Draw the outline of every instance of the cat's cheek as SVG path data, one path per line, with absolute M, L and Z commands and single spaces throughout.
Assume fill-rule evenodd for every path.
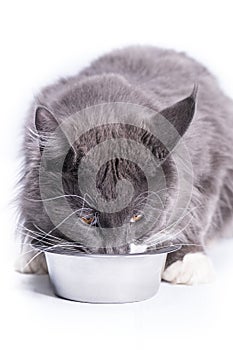
M 185 255 L 182 261 L 178 260 L 169 266 L 165 269 L 162 275 L 162 279 L 168 282 L 175 284 L 183 284 L 192 285 L 210 283 L 215 280 L 215 274 L 213 266 L 211 260 L 203 253 L 198 252 L 196 253 L 189 253 Z

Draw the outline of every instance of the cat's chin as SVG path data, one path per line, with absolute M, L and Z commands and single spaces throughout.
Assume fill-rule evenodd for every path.
M 162 275 L 162 279 L 168 282 L 175 284 L 180 284 L 193 285 L 211 283 L 215 280 L 215 274 L 213 266 L 211 260 L 204 254 L 200 252 L 194 253 L 189 253 L 185 255 L 182 261 L 178 260 L 173 263 L 167 267 L 164 271 Z
M 142 253 L 146 252 L 147 248 L 147 245 L 143 244 L 139 244 L 137 245 L 133 243 L 131 243 L 130 246 L 130 254 L 133 254 Z

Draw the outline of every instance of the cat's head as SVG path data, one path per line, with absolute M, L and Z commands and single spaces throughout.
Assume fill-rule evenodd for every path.
M 134 104 L 127 104 L 126 110 L 124 104 L 110 103 L 93 107 L 85 110 L 84 114 L 74 114 L 75 110 L 66 115 L 52 110 L 46 106 L 37 106 L 35 113 L 35 125 L 38 136 L 38 146 L 40 158 L 30 177 L 27 199 L 24 205 L 28 220 L 27 225 L 31 231 L 39 233 L 39 238 L 44 244 L 62 246 L 83 251 L 99 253 L 125 253 L 129 251 L 131 243 L 142 243 L 154 236 L 158 238 L 155 242 L 159 242 L 159 238 L 168 224 L 169 216 L 173 208 L 177 194 L 178 174 L 172 154 L 181 138 L 186 132 L 194 116 L 196 89 L 191 95 L 159 112 L 151 109 L 148 117 L 144 116 L 145 110 Z M 154 134 L 153 129 L 163 128 L 162 134 Z M 129 119 L 122 115 L 122 109 L 129 111 Z M 164 124 L 161 120 L 169 122 Z M 155 162 L 151 161 L 149 154 Z

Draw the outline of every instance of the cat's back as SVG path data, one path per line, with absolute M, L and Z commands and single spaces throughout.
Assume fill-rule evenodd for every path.
M 183 52 L 179 52 L 174 50 L 148 46 L 131 46 L 123 49 L 118 49 L 104 55 L 93 61 L 91 65 L 82 71 L 79 75 L 83 77 L 86 76 L 97 75 L 107 73 L 113 73 L 120 74 L 126 77 L 131 81 L 146 82 L 150 79 L 160 78 L 165 76 L 169 77 L 174 76 L 178 77 L 181 72 L 186 75 L 186 78 L 192 78 L 205 74 L 209 74 L 206 68 Z
M 198 102 L 197 107 L 199 114 L 206 114 L 205 111 L 211 112 L 214 119 L 218 119 L 219 114 L 226 114 L 225 111 L 232 110 L 232 102 L 222 91 L 215 77 L 209 72 L 207 68 L 183 52 L 179 52 L 174 50 L 148 46 L 132 46 L 121 49 L 117 49 L 103 55 L 98 58 L 76 75 L 62 79 L 60 81 L 45 88 L 40 95 L 40 103 L 50 106 L 51 100 L 58 100 L 62 96 L 67 96 L 72 94 L 72 89 L 78 92 L 77 85 L 89 78 L 93 77 L 114 76 L 114 75 L 121 76 L 127 80 L 129 84 L 138 88 L 145 93 L 150 100 L 161 109 L 166 107 L 189 95 L 193 89 L 195 83 L 198 85 Z M 110 87 L 98 85 L 98 93 L 101 94 L 101 88 L 103 88 L 103 94 Z M 111 94 L 117 98 L 117 91 L 119 90 L 118 81 L 116 81 L 116 93 Z M 114 83 L 110 88 L 114 90 Z M 232 125 L 232 120 L 227 121 Z
M 233 128 L 232 114 L 233 106 L 232 100 L 224 93 L 214 75 L 203 65 L 185 53 L 176 51 L 172 49 L 166 49 L 150 46 L 131 46 L 122 49 L 118 49 L 104 55 L 92 62 L 90 66 L 85 69 L 78 75 L 78 79 L 82 79 L 86 77 L 111 73 L 123 76 L 129 83 L 138 87 L 158 106 L 162 109 L 188 96 L 192 91 L 195 83 L 198 87 L 198 94 L 197 113 L 201 119 L 207 116 L 221 124 L 224 122 L 228 127 Z
M 92 64 L 81 72 L 78 77 L 82 78 L 94 75 L 98 75 L 112 73 L 123 75 L 131 84 L 139 85 L 145 91 L 152 92 L 164 99 L 164 103 L 168 103 L 169 98 L 176 99 L 183 95 L 184 96 L 191 91 L 195 83 L 205 87 L 212 84 L 216 85 L 216 80 L 203 65 L 187 55 L 183 52 L 178 52 L 174 50 L 148 46 L 133 46 L 122 49 L 118 49 L 104 55 L 92 62 Z
M 123 76 L 129 83 L 139 86 L 145 91 L 152 92 L 159 95 L 167 100 L 167 97 L 171 96 L 175 98 L 186 94 L 191 91 L 194 83 L 198 83 L 202 85 L 209 81 L 213 84 L 215 80 L 205 67 L 184 53 L 169 49 L 165 49 L 149 46 L 132 46 L 121 49 L 117 49 L 103 55 L 93 61 L 89 66 L 85 68 L 79 73 L 70 77 L 62 79 L 56 83 L 45 88 L 42 92 L 43 96 L 43 100 L 48 99 L 48 100 L 66 92 L 66 90 L 71 88 L 84 79 L 90 77 L 98 75 L 101 76 L 105 74 L 115 74 Z

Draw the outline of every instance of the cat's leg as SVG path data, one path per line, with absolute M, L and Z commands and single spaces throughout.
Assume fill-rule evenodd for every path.
M 227 238 L 233 238 L 233 171 L 228 171 L 224 179 L 217 207 L 213 217 L 213 219 L 205 237 L 206 242 L 210 243 L 218 238 L 222 237 Z
M 182 236 L 178 238 L 178 243 L 184 243 L 181 249 L 168 255 L 164 271 L 163 270 L 162 279 L 169 282 L 177 284 L 187 284 L 191 285 L 196 284 L 209 283 L 213 281 L 215 275 L 212 263 L 209 257 L 206 255 L 204 246 L 205 236 L 210 227 L 212 226 L 216 209 L 218 205 L 221 192 L 220 190 L 221 186 L 216 184 L 216 181 L 212 181 L 208 179 L 201 184 L 201 188 L 207 189 L 205 193 L 201 193 L 197 196 L 197 188 L 194 188 L 193 195 L 199 197 L 199 202 L 203 204 L 197 212 L 196 218 L 192 224 L 192 229 L 186 230 L 182 232 Z M 218 181 L 221 183 L 221 179 L 219 175 Z
M 35 251 L 29 253 L 23 252 L 23 253 L 19 255 L 15 262 L 15 270 L 21 273 L 36 274 L 47 274 L 48 272 L 47 265 L 44 253 L 42 252 Z
M 14 265 L 16 271 L 23 273 L 40 274 L 44 274 L 48 273 L 47 265 L 44 253 L 34 249 L 32 249 L 31 242 L 31 238 L 26 235 L 21 238 L 20 247 L 20 251 Z
M 200 246 L 184 246 L 176 252 L 168 254 L 168 257 L 166 262 L 165 269 L 162 275 L 163 280 L 176 284 L 185 284 L 192 285 L 196 284 L 209 283 L 213 281 L 215 277 L 215 275 L 211 260 L 209 258 L 205 253 L 203 248 Z

